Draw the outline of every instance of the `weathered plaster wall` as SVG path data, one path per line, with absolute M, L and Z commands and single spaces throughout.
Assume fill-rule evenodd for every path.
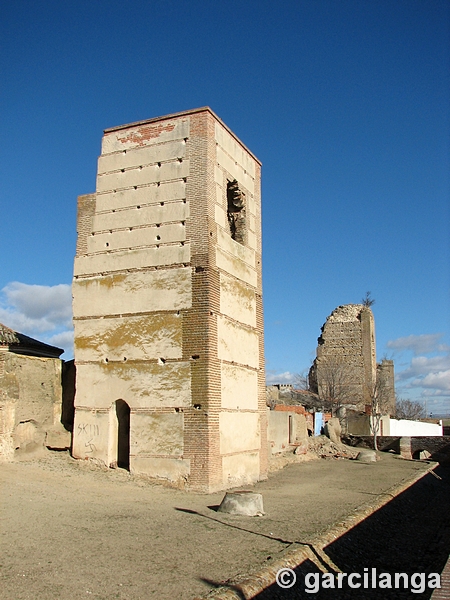
M 370 426 L 370 416 L 363 414 L 352 414 L 347 413 L 347 433 L 351 435 L 358 435 L 367 436 L 371 435 Z
M 75 260 L 73 285 L 75 332 L 75 357 L 77 365 L 76 410 L 73 449 L 74 456 L 98 458 L 110 466 L 116 464 L 118 419 L 113 403 L 121 399 L 132 409 L 128 421 L 130 466 L 134 470 L 142 469 L 146 458 L 163 457 L 168 462 L 171 456 L 180 456 L 183 414 L 160 412 L 191 405 L 190 364 L 183 356 L 183 312 L 192 306 L 192 288 L 189 245 L 186 241 L 186 220 L 190 215 L 185 184 L 190 171 L 186 148 L 189 135 L 189 117 L 158 123 L 138 124 L 105 132 L 98 167 L 96 194 L 79 198 L 78 235 L 85 242 L 79 243 Z M 168 424 L 178 432 L 167 436 Z M 147 425 L 149 431 L 147 436 L 142 433 Z M 177 468 L 170 471 L 176 477 Z
M 33 451 L 46 446 L 48 436 L 59 436 L 64 446 L 70 446 L 70 434 L 64 430 L 60 422 L 62 409 L 62 382 L 61 377 L 62 361 L 58 359 L 29 356 L 14 353 L 1 349 L 0 354 L 0 460 L 10 460 L 18 453 Z
M 222 408 L 234 410 L 258 410 L 258 383 L 257 372 L 239 365 L 222 362 L 221 367 L 221 384 Z
M 76 322 L 76 339 L 77 351 L 79 360 L 97 360 L 102 361 L 106 359 L 115 361 L 143 359 L 150 360 L 162 357 L 166 359 L 178 359 L 182 357 L 182 320 L 178 312 L 129 316 L 125 321 L 121 316 L 92 318 L 88 320 L 80 320 Z
M 251 289 L 238 279 L 233 278 L 221 273 L 220 282 L 220 309 L 222 314 L 245 325 L 256 328 L 256 295 L 255 290 Z
M 258 451 L 252 452 L 224 455 L 222 458 L 222 470 L 223 474 L 222 489 L 239 486 L 246 483 L 252 482 L 258 479 L 258 474 L 261 473 L 261 451 L 259 448 Z
M 303 415 L 305 424 L 305 428 L 302 433 L 297 435 L 305 436 L 306 438 L 314 433 L 314 414 L 305 409 L 302 405 L 288 404 L 281 404 L 277 403 L 277 398 L 272 403 L 274 411 L 294 412 L 298 415 Z M 299 423 L 303 423 L 303 419 L 297 422 Z
M 77 382 L 90 381 L 91 389 L 84 385 L 77 385 L 76 400 L 76 406 L 90 406 L 93 395 L 92 391 L 95 390 L 96 408 L 108 408 L 111 404 L 111 397 L 125 400 L 131 408 L 157 408 L 190 406 L 191 401 L 190 388 L 190 362 L 178 362 L 161 364 L 149 361 L 128 361 L 124 363 L 117 362 L 81 364 L 77 365 Z
M 242 326 L 239 322 L 233 321 L 220 315 L 218 322 L 219 338 L 219 357 L 223 360 L 232 363 L 236 363 L 257 369 L 259 364 L 259 336 L 255 330 Z
M 61 413 L 62 392 L 61 379 L 61 360 L 27 356 L 12 353 L 8 353 L 6 364 L 10 373 L 14 373 L 17 380 L 20 402 L 16 407 L 16 423 L 25 420 L 33 420 L 45 426 L 52 426 L 57 421 Z
M 146 270 L 116 274 L 109 274 L 93 276 L 89 274 L 82 278 L 76 278 L 73 284 L 73 306 L 75 323 L 78 319 L 96 317 L 103 317 L 115 315 L 134 315 L 138 313 L 146 314 L 159 311 L 177 311 L 181 309 L 190 307 L 192 300 L 190 270 L 186 268 L 172 268 L 164 270 Z M 109 266 L 109 262 L 114 263 L 114 257 L 108 257 L 102 267 L 106 270 Z
M 100 409 L 94 406 L 87 408 L 76 406 L 75 418 L 73 434 L 73 455 L 78 458 L 93 458 L 101 460 L 109 466 L 115 460 L 117 463 L 117 457 L 112 457 L 109 452 L 110 438 L 110 430 L 113 426 L 113 420 L 114 418 L 112 409 Z M 77 366 L 77 382 L 82 381 L 79 374 Z

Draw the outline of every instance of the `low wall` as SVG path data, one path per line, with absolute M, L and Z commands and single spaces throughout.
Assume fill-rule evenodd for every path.
M 288 412 L 292 413 L 293 412 L 300 415 L 304 415 L 308 429 L 312 434 L 314 430 L 314 418 L 313 414 L 308 411 L 301 405 L 286 405 L 278 404 L 274 406 L 274 411 Z
M 450 460 L 450 436 L 377 436 L 377 441 L 378 449 L 384 451 L 392 450 L 407 459 L 418 458 L 419 452 L 426 449 L 431 455 L 430 460 L 442 461 L 445 460 Z M 373 436 L 362 436 L 352 437 L 352 436 L 345 440 L 349 445 L 373 448 Z
M 418 436 L 422 437 L 439 436 L 443 436 L 443 430 L 442 425 L 434 423 L 430 423 L 419 421 L 406 420 L 406 419 L 399 420 L 390 418 L 389 423 L 389 432 L 390 436 Z
M 348 434 L 356 436 L 371 436 L 371 419 L 370 415 L 363 414 L 347 413 L 347 430 Z M 392 431 L 389 423 L 393 421 L 387 415 L 381 417 L 379 425 L 379 437 L 382 437 L 388 434 L 392 436 Z M 397 435 L 404 435 L 402 434 L 394 434 Z

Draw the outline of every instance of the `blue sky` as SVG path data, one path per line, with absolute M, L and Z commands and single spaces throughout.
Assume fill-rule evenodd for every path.
M 427 402 L 428 412 L 450 412 L 449 239 L 450 4 L 445 0 L 302 0 L 279 3 L 262 1 L 87 1 L 65 2 L 17 0 L 2 7 L 0 22 L 0 88 L 1 150 L 0 321 L 21 332 L 66 348 L 70 358 L 70 291 L 76 236 L 76 196 L 95 191 L 96 161 L 104 128 L 206 105 L 210 106 L 263 163 L 263 253 L 266 365 L 269 382 L 284 382 L 310 367 L 322 323 L 337 305 L 360 302 L 368 289 L 374 298 L 378 359 L 387 356 L 395 360 L 398 395 Z

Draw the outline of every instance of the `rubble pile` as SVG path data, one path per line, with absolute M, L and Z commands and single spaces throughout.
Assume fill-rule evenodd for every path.
M 325 435 L 321 435 L 319 436 L 309 438 L 309 448 L 308 452 L 314 454 L 319 458 L 343 458 L 352 459 L 356 457 L 359 451 L 359 450 L 338 442 L 337 443 L 332 441 Z
M 272 473 L 282 469 L 289 464 L 314 460 L 322 458 L 327 459 L 355 459 L 361 449 L 348 446 L 339 441 L 335 442 L 324 435 L 314 437 L 309 437 L 305 443 L 299 444 L 293 451 L 271 456 L 269 463 L 269 472 Z

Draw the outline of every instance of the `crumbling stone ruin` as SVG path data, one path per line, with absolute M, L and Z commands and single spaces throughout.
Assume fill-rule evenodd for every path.
M 245 195 L 239 186 L 239 184 L 235 178 L 233 181 L 227 181 L 227 216 L 230 229 L 230 234 L 233 240 L 244 243 L 245 239 L 246 224 L 245 213 Z
M 386 388 L 387 400 L 386 404 L 387 408 L 387 414 L 391 415 L 395 415 L 395 403 L 396 405 L 395 388 L 394 361 L 392 360 L 383 358 L 381 362 L 377 364 L 377 380 L 383 381 Z
M 70 434 L 60 422 L 62 410 L 62 362 L 59 358 L 63 350 L 36 340 L 0 324 L 0 461 L 9 461 L 19 454 L 35 452 L 47 446 L 55 448 L 70 448 Z
M 391 413 L 395 405 L 394 374 L 393 361 L 385 359 L 377 366 L 376 360 L 374 319 L 371 309 L 361 304 L 341 305 L 330 314 L 321 329 L 321 335 L 318 339 L 316 357 L 309 373 L 309 387 L 334 409 L 345 406 L 358 411 L 369 412 L 371 403 L 371 391 L 377 380 L 382 379 L 390 399 Z
M 262 307 L 260 162 L 208 107 L 105 130 L 103 138 L 95 193 L 78 198 L 78 235 L 73 284 L 73 302 L 75 333 L 75 360 L 77 372 L 73 450 L 74 457 L 96 459 L 112 467 L 121 466 L 142 474 L 188 485 L 192 489 L 211 492 L 267 477 L 267 417 L 266 413 Z

